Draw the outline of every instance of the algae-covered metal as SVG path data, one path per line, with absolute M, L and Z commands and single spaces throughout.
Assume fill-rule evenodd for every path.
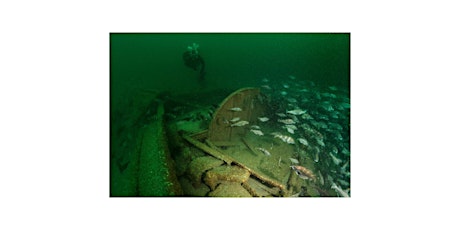
M 265 97 L 261 94 L 259 88 L 242 88 L 228 96 L 220 105 L 220 106 L 215 112 L 209 126 L 208 135 L 209 140 L 213 142 L 230 141 L 239 141 L 240 136 L 245 135 L 248 131 L 246 125 L 237 125 L 230 123 L 234 119 L 239 118 L 239 121 L 247 121 L 250 125 L 254 125 L 259 121 L 258 118 L 264 116 L 266 109 L 267 102 Z

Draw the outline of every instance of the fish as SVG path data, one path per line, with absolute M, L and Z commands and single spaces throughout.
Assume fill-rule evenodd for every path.
M 319 179 L 319 183 L 322 185 L 324 185 L 324 179 L 320 171 L 318 171 Z
M 302 138 L 298 138 L 297 140 L 302 144 L 308 147 L 308 141 L 306 139 Z
M 287 115 L 282 113 L 276 113 L 277 116 L 282 117 L 287 117 Z
M 242 111 L 242 109 L 238 107 L 235 107 L 228 109 L 229 110 L 237 112 L 238 111 Z
M 292 163 L 295 164 L 299 164 L 299 161 L 298 160 L 293 158 L 289 158 Z
M 240 121 L 231 125 L 231 127 L 235 127 L 235 126 L 239 127 L 249 124 L 249 122 L 247 121 L 241 120 L 243 121 Z
M 319 162 L 319 154 L 317 151 L 315 154 L 315 159 L 314 160 L 316 163 Z
M 332 184 L 331 188 L 335 190 L 340 196 L 345 197 L 350 197 L 350 195 L 346 192 L 339 187 L 341 186 L 337 186 L 333 181 Z
M 299 120 L 296 116 L 291 114 L 287 114 L 288 117 L 292 119 L 296 124 L 297 122 L 298 124 Z
M 342 141 L 343 139 L 342 135 L 339 133 L 337 133 L 337 138 L 336 136 L 337 140 Z
M 301 115 L 306 113 L 306 110 L 296 109 L 294 110 L 290 110 L 285 113 L 288 113 L 294 115 Z
M 269 118 L 265 117 L 258 117 L 258 118 L 261 122 L 265 122 L 269 120 Z
M 290 166 L 300 178 L 308 180 L 315 182 L 316 181 L 316 177 L 312 171 L 302 166 L 297 165 L 294 165 Z
M 233 123 L 238 121 L 241 119 L 238 117 L 236 117 L 232 119 L 229 121 Z
M 256 125 L 252 125 L 251 128 L 254 129 L 262 129 L 260 127 Z
M 316 140 L 318 144 L 319 145 L 323 147 L 325 146 L 325 144 L 322 139 L 323 138 L 316 138 Z
M 340 185 L 348 187 L 350 185 L 349 182 L 346 181 L 341 179 L 337 179 L 337 181 Z
M 300 90 L 299 91 L 299 92 L 303 92 L 304 93 L 309 92 L 309 90 L 304 88 Z
M 293 130 L 297 130 L 297 127 L 294 125 L 286 125 L 283 127 L 290 128 Z
M 264 88 L 268 90 L 271 90 L 271 87 L 268 85 L 261 85 L 261 88 Z
M 280 122 L 287 125 L 295 124 L 295 121 L 291 119 L 278 119 L 278 122 Z
M 344 102 L 340 104 L 343 108 L 348 109 L 350 108 L 350 103 Z
M 339 153 L 338 152 L 338 148 L 335 146 L 332 147 L 332 152 L 335 154 Z
M 291 103 L 297 103 L 298 102 L 297 99 L 293 98 L 287 98 L 286 100 Z
M 340 170 L 342 173 L 346 173 L 346 169 L 349 164 L 349 161 L 348 161 L 342 166 L 341 166 Z
M 289 136 L 285 135 L 278 134 L 276 133 L 272 133 L 276 139 L 277 138 L 278 138 L 285 142 L 289 144 L 295 144 L 295 142 L 293 138 Z
M 330 93 L 322 93 L 322 96 L 325 97 L 333 98 L 337 98 L 338 97 L 334 94 Z
M 250 129 L 251 132 L 257 135 L 262 136 L 264 135 L 262 131 L 253 129 Z
M 301 118 L 304 119 L 310 119 L 308 120 L 313 119 L 314 119 L 310 114 L 306 113 L 305 113 L 301 115 Z
M 255 149 L 259 150 L 266 155 L 269 156 L 272 154 L 267 150 L 263 148 L 258 147 Z
M 334 111 L 334 107 L 333 109 L 332 105 L 328 104 L 322 104 L 322 108 L 327 111 L 329 112 Z
M 331 157 L 335 165 L 338 165 L 343 161 L 341 160 L 336 157 L 331 153 L 328 154 L 331 156 Z
M 329 119 L 329 117 L 327 115 L 321 114 L 319 116 L 318 114 L 318 119 L 328 121 Z M 321 124 L 321 126 L 323 126 L 325 125 Z M 327 125 L 325 126 L 326 127 L 327 127 Z
M 286 127 L 285 125 L 285 127 L 289 133 L 294 134 L 295 134 L 295 133 L 294 129 L 293 129 L 289 127 Z

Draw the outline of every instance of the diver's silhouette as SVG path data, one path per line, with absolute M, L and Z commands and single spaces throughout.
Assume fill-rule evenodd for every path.
M 204 77 L 206 73 L 205 70 L 205 64 L 204 60 L 201 56 L 198 51 L 199 45 L 193 42 L 192 46 L 188 46 L 186 51 L 183 54 L 183 60 L 185 65 L 190 68 L 194 69 L 195 71 L 199 71 L 200 76 L 200 80 L 204 80 Z

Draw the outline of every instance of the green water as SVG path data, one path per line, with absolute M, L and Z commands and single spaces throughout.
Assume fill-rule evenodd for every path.
M 289 75 L 293 75 L 300 79 L 307 79 L 319 83 L 349 87 L 350 41 L 350 34 L 110 34 L 110 57 L 111 97 L 115 99 L 140 88 L 167 90 L 171 92 L 187 92 L 199 90 L 203 85 L 198 80 L 197 73 L 183 64 L 182 53 L 194 42 L 200 45 L 199 49 L 206 63 L 206 72 L 205 87 L 209 89 L 218 88 L 236 88 L 259 85 L 262 78 L 275 79 L 283 78 Z
M 167 93 L 169 95 L 191 95 L 184 100 L 195 101 L 207 99 L 206 103 L 218 104 L 231 92 L 243 87 L 261 87 L 265 78 L 272 88 L 282 89 L 282 84 L 287 80 L 302 82 L 309 82 L 321 87 L 333 86 L 348 90 L 350 86 L 350 34 L 180 34 L 126 34 L 112 33 L 110 37 L 110 58 L 111 150 L 111 196 L 135 196 L 140 194 L 137 176 L 140 168 L 134 162 L 137 158 L 139 142 L 142 138 L 140 131 L 151 121 L 142 119 L 151 118 L 155 111 L 150 111 L 148 105 L 154 95 L 147 92 Z M 204 81 L 199 79 L 199 72 L 185 66 L 181 56 L 193 42 L 199 44 L 199 51 L 206 64 Z M 114 162 L 121 162 L 118 167 Z M 208 92 L 203 98 L 203 92 Z M 117 172 L 119 167 L 124 169 Z M 166 107 L 168 113 L 171 109 Z M 209 92 L 219 92 L 214 94 Z

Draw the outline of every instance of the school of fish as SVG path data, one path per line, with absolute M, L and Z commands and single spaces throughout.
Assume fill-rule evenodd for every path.
M 350 103 L 348 88 L 333 86 L 317 86 L 313 81 L 301 80 L 291 75 L 286 78 L 272 82 L 266 78 L 262 79 L 261 92 L 269 97 L 275 107 L 273 113 L 258 117 L 257 124 L 252 124 L 248 131 L 257 136 L 264 136 L 264 127 L 278 127 L 279 131 L 271 133 L 273 139 L 289 145 L 295 145 L 299 155 L 298 159 L 304 159 L 309 158 L 315 162 L 315 172 L 301 165 L 296 158 L 289 158 L 292 164 L 291 169 L 301 178 L 315 183 L 322 188 L 331 190 L 336 192 L 338 196 L 348 197 L 350 189 Z M 250 123 L 236 117 L 231 120 L 230 127 L 243 127 Z M 272 156 L 265 146 L 255 148 L 267 156 Z M 235 107 L 228 110 L 235 112 L 241 112 L 241 108 Z

